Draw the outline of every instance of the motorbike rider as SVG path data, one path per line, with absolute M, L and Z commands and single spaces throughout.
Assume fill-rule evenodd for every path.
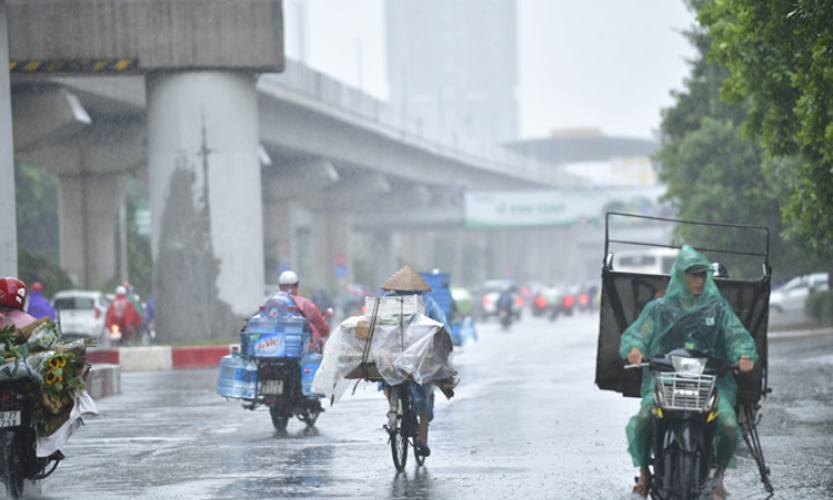
M 125 286 L 121 285 L 115 288 L 116 299 L 109 305 L 106 315 L 105 324 L 108 328 L 114 324 L 118 325 L 124 339 L 131 342 L 142 321 L 142 317 L 131 301 L 126 297 L 127 291 Z
M 50 321 L 55 321 L 55 310 L 48 300 L 42 295 L 42 286 L 40 282 L 34 281 L 30 288 L 30 301 L 28 310 L 28 314 L 36 318 L 49 317 Z
M 508 315 L 508 320 L 511 320 L 513 300 L 511 292 L 511 286 L 507 283 L 502 286 L 500 293 L 496 302 L 496 310 L 500 318 L 504 314 Z
M 620 355 L 632 364 L 642 363 L 643 358 L 666 353 L 676 348 L 698 349 L 713 357 L 737 364 L 742 372 L 751 371 L 758 357 L 754 340 L 735 314 L 729 303 L 723 298 L 712 279 L 713 269 L 708 260 L 687 244 L 681 249 L 671 271 L 671 279 L 665 295 L 648 303 L 636 321 L 626 329 L 621 338 Z M 734 409 L 737 388 L 733 375 L 727 372 L 717 382 L 720 397 L 718 405 L 718 423 L 714 445 L 717 469 L 714 475 L 712 494 L 713 500 L 725 500 L 726 492 L 722 482 L 725 469 L 735 467 L 734 451 L 741 434 Z M 653 394 L 656 378 L 648 369 L 643 368 L 641 391 L 642 400 L 639 413 L 631 419 L 626 428 L 629 445 L 628 450 L 635 466 L 640 468 L 640 476 L 632 492 L 646 498 L 649 491 L 651 474 L 648 467 L 651 455 Z
M 426 293 L 432 290 L 425 280 L 409 266 L 406 265 L 390 277 L 380 288 L 386 292 L 385 296 L 406 295 L 418 295 L 422 301 L 425 307 L 424 315 L 445 325 L 446 331 L 451 331 L 447 318 L 441 307 L 431 296 Z M 429 456 L 431 452 L 428 446 L 428 429 L 429 423 L 434 417 L 433 409 L 434 405 L 434 385 L 411 382 L 410 386 L 412 395 L 413 409 L 419 416 L 420 426 L 415 442 L 416 453 L 425 456 Z M 390 400 L 390 390 L 386 383 L 383 387 L 386 397 Z
M 279 278 L 279 286 L 281 291 L 289 293 L 292 300 L 299 309 L 300 313 L 309 321 L 312 332 L 312 344 L 314 349 L 319 349 L 322 341 L 330 334 L 330 326 L 324 317 L 332 316 L 332 308 L 326 309 L 323 316 L 317 306 L 310 300 L 300 295 L 299 290 L 299 279 L 296 273 L 290 270 L 282 272 Z
M 13 323 L 17 330 L 32 323 L 37 319 L 27 313 L 30 298 L 28 290 L 25 284 L 19 279 L 12 277 L 0 278 L 0 328 L 1 328 Z

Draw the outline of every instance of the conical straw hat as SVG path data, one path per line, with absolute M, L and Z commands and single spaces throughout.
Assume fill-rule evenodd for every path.
M 433 290 L 422 277 L 409 266 L 406 265 L 389 278 L 380 288 L 387 291 L 416 292 L 425 292 Z

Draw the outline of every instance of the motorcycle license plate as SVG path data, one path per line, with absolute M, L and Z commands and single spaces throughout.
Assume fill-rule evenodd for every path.
M 0 428 L 12 427 L 21 425 L 21 411 L 2 411 L 0 414 Z
M 262 382 L 261 393 L 265 395 L 282 395 L 283 389 L 283 380 L 266 380 Z

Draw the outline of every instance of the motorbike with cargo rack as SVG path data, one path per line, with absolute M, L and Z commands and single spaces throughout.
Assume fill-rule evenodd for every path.
M 753 338 L 759 358 L 752 371 L 736 374 L 737 392 L 735 411 L 742 436 L 756 465 L 764 488 L 772 496 L 773 490 L 758 434 L 761 402 L 771 390 L 768 386 L 767 332 L 771 270 L 768 257 L 769 232 L 767 227 L 688 221 L 611 212 L 606 215 L 600 318 L 595 382 L 600 389 L 618 392 L 627 397 L 639 397 L 643 370 L 628 369 L 619 354 L 621 335 L 638 317 L 649 302 L 663 295 L 670 281 L 669 271 L 628 267 L 615 257 L 619 253 L 630 255 L 636 251 L 652 256 L 652 247 L 679 251 L 680 247 L 649 241 L 617 238 L 617 234 L 634 234 L 627 229 L 637 225 L 652 226 L 658 232 L 666 231 L 669 238 L 676 226 L 686 225 L 690 233 L 728 231 L 732 236 L 717 241 L 730 242 L 720 248 L 692 245 L 696 249 L 710 256 L 720 256 L 721 262 L 713 264 L 715 285 Z M 640 366 L 648 366 L 658 379 L 654 401 L 652 474 L 649 491 L 653 500 L 686 500 L 699 498 L 708 490 L 711 470 L 715 467 L 711 453 L 718 393 L 713 381 L 730 367 L 699 352 L 679 350 L 645 360 Z
M 268 300 L 259 313 L 251 318 L 241 333 L 241 345 L 221 360 L 216 394 L 229 398 L 241 399 L 243 409 L 253 410 L 262 406 L 268 407 L 274 428 L 280 432 L 286 431 L 289 421 L 295 416 L 309 427 L 314 426 L 320 414 L 324 411 L 320 403 L 320 395 L 311 392 L 311 385 L 322 359 L 312 344 L 309 322 L 295 310 L 294 305 L 284 292 L 280 292 Z

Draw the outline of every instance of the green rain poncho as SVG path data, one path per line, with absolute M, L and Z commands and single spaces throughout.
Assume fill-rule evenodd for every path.
M 638 347 L 645 357 L 666 353 L 676 348 L 699 349 L 714 357 L 735 363 L 742 355 L 758 361 L 754 340 L 735 314 L 731 306 L 722 296 L 713 281 L 710 263 L 705 257 L 690 246 L 684 245 L 671 269 L 671 280 L 664 296 L 648 303 L 638 318 L 622 335 L 619 354 L 625 359 L 633 347 Z M 734 451 L 740 436 L 734 410 L 737 388 L 733 375 L 727 372 L 716 383 L 720 392 L 718 426 L 715 442 L 715 452 L 718 467 L 734 467 Z M 631 419 L 626 429 L 629 445 L 628 450 L 636 467 L 646 467 L 650 464 L 651 442 L 651 412 L 656 378 L 647 368 L 643 368 L 641 391 L 642 401 L 639 413 Z M 690 291 L 684 272 L 693 266 L 708 266 L 703 294 L 696 296 Z

